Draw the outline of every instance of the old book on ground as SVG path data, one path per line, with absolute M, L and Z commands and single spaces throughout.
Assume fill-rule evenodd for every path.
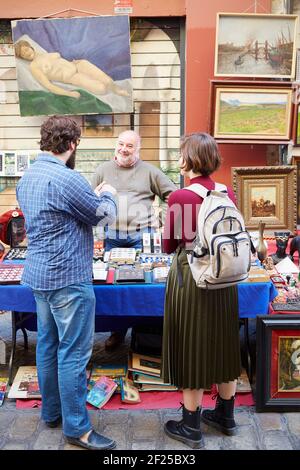
M 41 394 L 39 388 L 36 366 L 21 366 L 18 370 L 10 390 L 8 394 L 8 398 L 24 399 L 35 398 L 41 398 Z
M 161 361 L 161 357 L 156 357 L 143 355 L 133 352 L 129 353 L 129 362 L 128 369 L 135 372 L 143 372 L 149 375 L 160 377 Z
M 120 380 L 121 392 L 121 401 L 125 403 L 132 404 L 138 403 L 141 402 L 141 401 L 138 389 L 129 378 L 121 378 Z
M 109 377 L 113 379 L 118 383 L 120 382 L 120 378 L 125 377 L 127 371 L 127 367 L 123 365 L 109 364 L 107 365 L 95 365 L 93 366 L 89 377 L 88 384 L 88 390 L 90 390 L 95 384 L 98 379 L 103 376 Z M 121 391 L 119 387 L 117 391 Z
M 109 377 L 101 376 L 96 382 L 95 384 L 88 393 L 87 398 L 87 402 L 98 408 L 102 408 L 108 401 L 116 390 L 118 385 L 117 382 Z
M 139 383 L 135 385 L 137 385 L 138 389 L 140 392 L 151 391 L 165 391 L 163 392 L 170 391 L 177 391 L 178 389 L 178 387 L 174 385 L 162 383 L 163 384 L 151 384 L 147 383 L 143 384 L 144 383 Z

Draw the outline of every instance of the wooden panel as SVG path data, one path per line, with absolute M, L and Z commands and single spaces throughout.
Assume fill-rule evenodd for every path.
M 133 96 L 135 101 L 161 101 L 159 102 L 166 101 L 180 101 L 180 90 L 175 90 L 167 89 L 165 90 L 134 90 L 133 92 Z M 13 99 L 13 96 L 9 98 Z
M 143 90 L 147 89 L 150 90 L 156 89 L 154 90 L 161 89 L 180 89 L 180 78 L 168 77 L 163 78 L 159 77 L 146 77 L 141 78 L 135 78 L 132 80 L 133 84 L 133 88 L 136 90 Z M 15 90 L 10 90 L 13 91 Z
M 158 65 L 178 65 L 180 64 L 179 57 L 177 53 L 166 53 L 156 54 L 155 57 L 151 54 L 142 54 L 138 53 L 136 54 L 132 54 L 131 57 L 131 62 L 133 66 L 136 65 L 154 65 L 154 63 Z M 7 63 L 5 66 L 8 67 Z M 0 63 L 1 65 L 1 60 Z
M 15 67 L 16 67 L 16 63 L 15 58 L 14 56 L 0 56 L 0 68 Z
M 172 41 L 168 41 L 166 37 L 164 41 L 155 40 L 157 41 L 150 40 L 152 41 L 143 41 L 142 43 L 138 42 L 132 42 L 131 45 L 131 54 L 140 53 L 140 52 L 142 48 L 143 53 L 152 53 L 150 54 L 159 53 L 173 53 L 174 51 L 174 44 L 178 49 L 179 45 L 179 41 L 175 41 L 175 45 Z
M 16 69 L 14 68 L 0 68 L 0 80 L 16 80 Z
M 169 113 L 180 113 L 180 102 L 175 102 L 177 101 L 170 102 L 170 100 L 167 104 L 167 102 L 164 103 L 166 107 L 165 110 L 166 111 Z M 134 105 L 135 107 L 135 113 L 137 113 L 139 112 L 139 108 L 142 102 L 143 104 L 144 100 L 142 101 L 135 101 Z
M 18 207 L 18 203 L 16 197 L 16 192 L 14 188 L 7 188 L 0 192 L 0 214 L 1 214 L 7 211 L 15 208 Z
M 19 105 L 17 104 L 1 104 L 0 102 L 0 115 L 19 115 L 20 117 L 20 112 Z
M 132 67 L 132 78 L 145 77 L 156 77 L 154 78 L 161 77 L 159 78 L 168 77 L 180 77 L 180 65 L 151 65 L 145 66 L 141 65 L 137 65 Z
M 14 116 L 0 116 L 0 128 L 3 127 L 40 127 L 45 118 L 41 116 L 34 116 L 22 117 L 18 115 Z M 180 114 L 162 113 L 160 115 L 162 122 L 166 122 L 169 125 L 173 125 L 180 126 Z M 126 114 L 122 115 L 114 115 L 114 121 L 115 125 L 119 126 L 123 125 L 130 126 L 130 116 Z M 143 117 L 145 125 L 155 125 L 156 117 L 154 122 L 154 114 L 145 114 L 144 112 Z M 84 118 L 82 116 L 74 116 L 73 118 L 77 120 L 80 124 Z M 139 116 L 138 111 L 135 115 L 137 119 Z
M 161 41 L 167 41 L 171 39 L 174 41 L 179 41 L 180 37 L 180 33 L 178 28 L 169 28 L 165 30 L 159 28 L 155 28 L 155 35 L 151 34 L 151 29 L 148 34 L 144 35 L 145 34 L 141 34 L 144 28 L 143 27 L 137 29 L 137 34 L 133 36 L 132 44 L 136 42 Z M 148 32 L 150 30 L 146 28 Z M 152 30 L 153 31 L 154 27 Z
M 0 143 L 1 150 L 22 150 L 39 149 L 38 144 L 34 140 L 29 138 L 27 139 L 23 138 L 17 139 L 15 138 L 11 139 L 1 138 Z M 97 148 L 101 145 L 102 148 L 115 149 L 115 139 L 105 138 L 97 139 L 84 137 L 81 140 L 80 146 L 85 149 L 92 149 Z M 167 139 L 167 143 L 160 147 L 162 149 L 172 147 L 178 148 L 179 144 L 179 138 L 172 138 Z M 151 138 L 143 138 L 143 148 L 152 148 L 151 146 L 152 142 Z
M 0 56 L 14 56 L 14 48 L 13 44 L 0 44 Z
M 152 88 L 154 89 L 147 90 L 143 89 L 133 90 L 133 96 L 135 101 L 176 101 L 180 101 L 180 90 L 168 89 L 162 89 Z M 2 91 L 0 102 L 9 104 L 12 103 L 19 103 L 19 97 L 17 92 L 6 91 Z M 0 92 L 1 94 L 1 87 Z

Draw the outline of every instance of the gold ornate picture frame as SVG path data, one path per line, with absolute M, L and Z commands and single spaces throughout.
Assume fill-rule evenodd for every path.
M 244 217 L 246 228 L 251 231 L 258 230 L 259 221 L 265 222 L 265 233 L 273 234 L 274 231 L 289 231 L 296 234 L 297 226 L 297 166 L 287 165 L 289 166 L 251 167 L 232 167 L 232 174 L 233 188 L 235 192 L 237 200 L 237 205 Z

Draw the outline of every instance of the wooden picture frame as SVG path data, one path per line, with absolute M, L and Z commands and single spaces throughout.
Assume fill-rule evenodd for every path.
M 232 167 L 232 182 L 237 200 L 237 205 L 243 214 L 245 221 L 246 229 L 253 231 L 258 230 L 259 221 L 265 222 L 265 233 L 274 235 L 274 231 L 289 231 L 296 234 L 297 226 L 296 210 L 297 206 L 297 170 L 296 166 L 290 165 L 286 166 L 252 167 Z
M 298 15 L 247 14 L 243 13 L 217 13 L 215 52 L 215 65 L 214 72 L 215 76 L 265 78 L 278 78 L 293 79 L 295 74 L 296 52 L 296 39 L 298 19 Z
M 219 141 L 231 141 L 269 143 L 288 143 L 291 137 L 294 112 L 294 90 L 291 82 L 271 82 L 211 81 L 211 134 Z
M 296 166 L 297 178 L 297 225 L 300 225 L 300 155 L 298 156 L 293 156 L 292 159 L 292 165 L 295 166 Z
M 299 363 L 300 353 L 300 315 L 278 315 L 258 316 L 256 327 L 257 364 L 256 383 L 256 412 L 300 412 L 300 367 Z

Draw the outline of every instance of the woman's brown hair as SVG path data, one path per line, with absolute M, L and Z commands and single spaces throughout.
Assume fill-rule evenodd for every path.
M 52 153 L 57 154 L 61 154 L 69 150 L 70 144 L 72 142 L 76 144 L 80 137 L 81 131 L 79 126 L 76 121 L 69 117 L 65 116 L 53 116 L 49 118 L 42 124 L 40 132 L 41 133 L 40 148 L 41 150 L 54 152 Z
M 221 157 L 219 153 L 218 146 L 214 138 L 206 133 L 193 133 L 182 136 L 181 140 L 180 151 L 183 162 L 182 169 L 189 171 L 191 170 L 195 173 L 201 173 L 204 177 L 209 175 L 218 169 L 221 163 Z

